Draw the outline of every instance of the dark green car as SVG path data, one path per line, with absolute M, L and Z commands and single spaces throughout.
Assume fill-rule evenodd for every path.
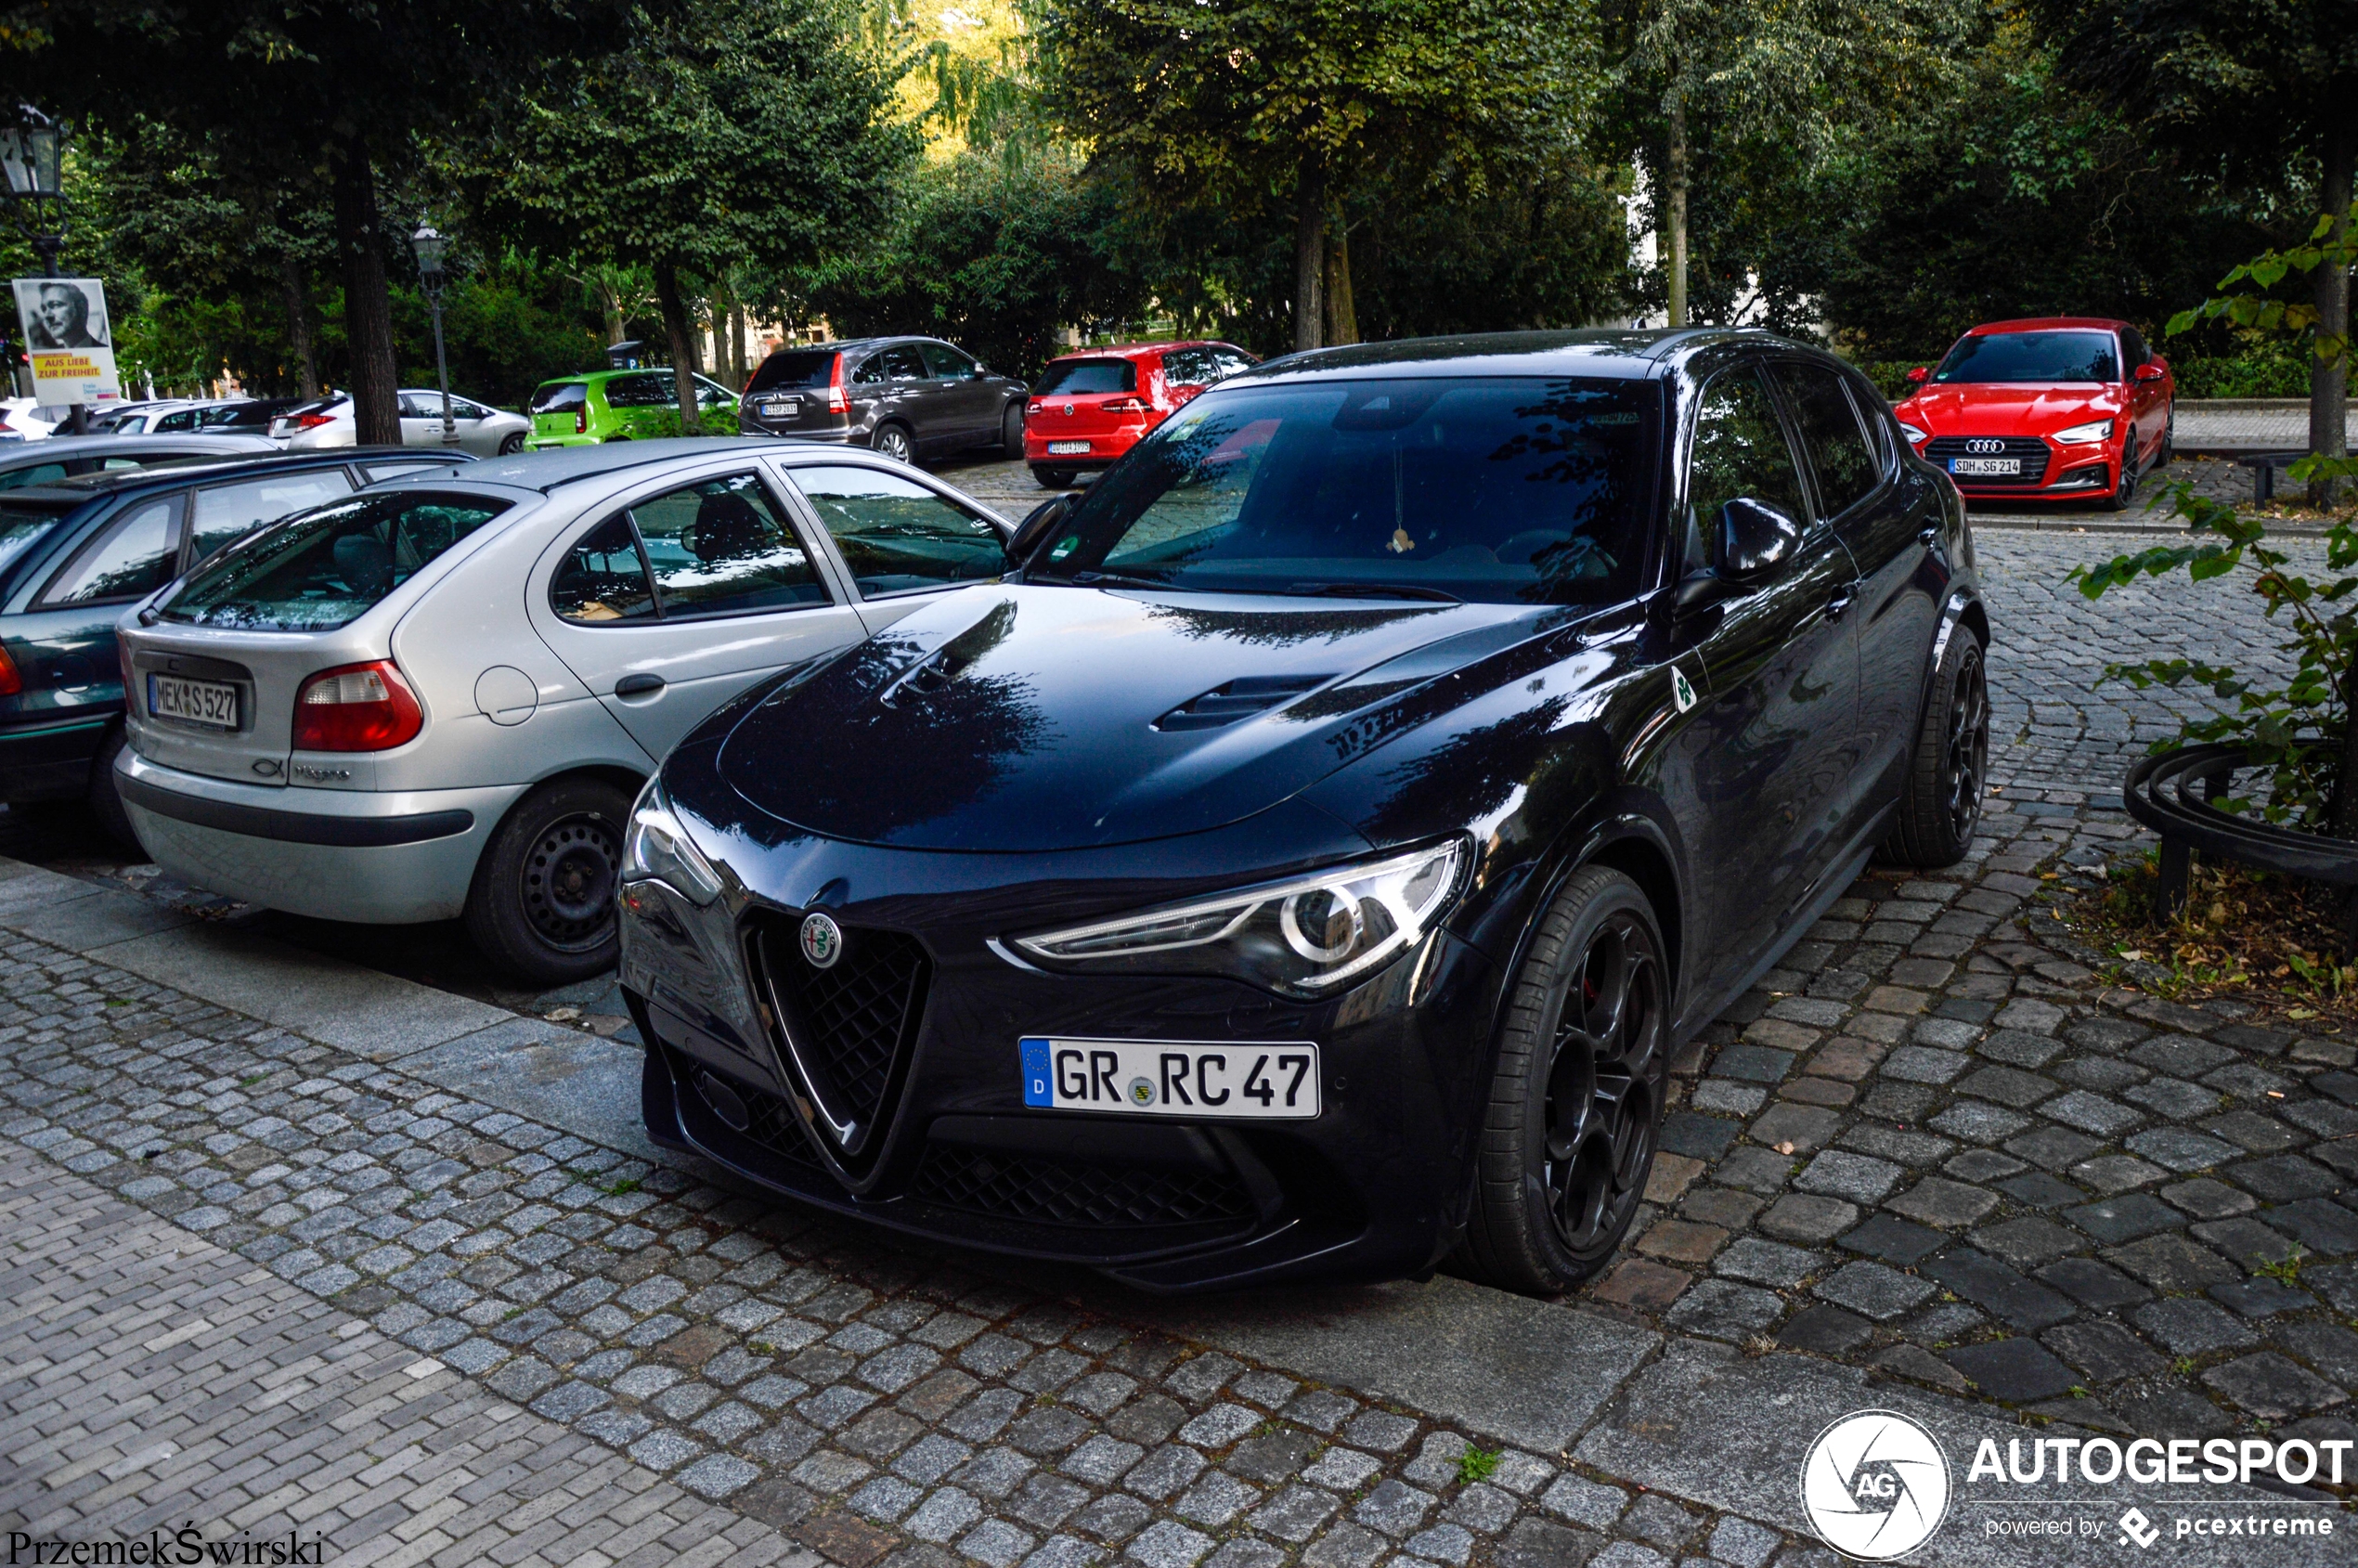
M 598 371 L 552 380 L 537 388 L 530 405 L 534 431 L 527 439 L 528 448 L 538 450 L 681 433 L 677 428 L 678 401 L 673 373 L 669 369 Z M 718 382 L 700 375 L 695 377 L 699 411 L 707 421 L 736 434 L 738 396 Z
M 140 601 L 253 527 L 398 473 L 473 460 L 463 454 L 413 452 L 395 447 L 347 447 L 336 451 L 266 456 L 87 474 L 0 491 L 0 798 L 11 802 L 86 798 L 110 833 L 134 842 L 112 783 L 112 758 L 123 744 L 124 700 L 114 633 L 116 620 Z

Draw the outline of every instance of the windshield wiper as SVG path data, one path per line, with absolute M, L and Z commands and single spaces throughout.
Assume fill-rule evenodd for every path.
M 1123 588 L 1166 589 L 1174 586 L 1165 579 L 1147 577 L 1116 572 L 1082 571 L 1072 574 L 1068 580 L 1077 586 Z
M 1284 592 L 1295 595 L 1354 598 L 1394 598 L 1456 604 L 1464 603 L 1459 597 L 1441 590 L 1419 585 L 1347 582 L 1303 582 L 1290 585 Z

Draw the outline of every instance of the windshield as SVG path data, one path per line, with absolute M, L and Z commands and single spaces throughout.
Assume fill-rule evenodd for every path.
M 1633 595 L 1648 537 L 1645 510 L 1660 398 L 1650 382 L 1517 378 L 1329 382 L 1287 386 L 1234 386 L 1204 395 L 1163 424 L 1082 499 L 1028 580 L 1084 583 L 1120 577 L 1206 590 L 1329 594 L 1419 592 L 1497 603 L 1606 603 Z
M 777 351 L 763 360 L 746 388 L 747 393 L 824 387 L 832 382 L 837 354 L 832 350 L 805 349 Z
M 248 535 L 193 574 L 157 611 L 163 618 L 191 624 L 294 631 L 326 630 L 343 626 L 380 601 L 427 564 L 499 513 L 510 504 L 483 497 L 406 490 L 363 497 L 298 512 Z
M 2058 330 L 1995 333 L 1964 337 L 1953 347 L 1931 378 L 1936 382 L 1973 383 L 1989 382 L 2113 382 L 2119 380 L 2118 353 L 2113 334 L 2098 330 Z
M 1034 389 L 1034 395 L 1129 393 L 1136 391 L 1136 366 L 1129 360 L 1114 358 L 1062 360 L 1050 365 Z

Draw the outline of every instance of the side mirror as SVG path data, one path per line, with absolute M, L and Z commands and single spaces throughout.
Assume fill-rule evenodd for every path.
M 1080 498 L 1070 493 L 1053 498 L 1035 507 L 1017 525 L 1006 547 L 1006 554 L 1011 564 L 1017 567 L 1023 566 L 1064 520 Z
M 1913 385 L 1921 386 L 1929 380 L 1930 372 L 1929 368 L 1920 366 L 1910 369 L 1906 373 L 1905 379 Z
M 2134 373 L 2136 381 L 2143 382 L 2158 382 L 2164 374 L 2164 367 L 2158 363 L 2149 362 L 2139 367 Z
M 1778 508 L 1749 497 L 1729 501 L 1721 511 L 1720 572 L 1727 579 L 1739 582 L 1752 580 L 1777 569 L 1794 555 L 1801 538 L 1800 524 Z

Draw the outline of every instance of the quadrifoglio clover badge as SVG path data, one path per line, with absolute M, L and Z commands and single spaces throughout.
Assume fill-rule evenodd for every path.
M 1816 1531 L 1830 1547 L 1853 1559 L 1882 1562 L 1906 1553 L 1931 1537 L 1944 1518 L 1950 1500 L 1951 1478 L 1947 1458 L 1928 1430 L 1909 1417 L 1889 1410 L 1871 1409 L 1842 1417 L 1823 1430 L 1807 1453 L 1800 1480 L 1801 1501 Z

